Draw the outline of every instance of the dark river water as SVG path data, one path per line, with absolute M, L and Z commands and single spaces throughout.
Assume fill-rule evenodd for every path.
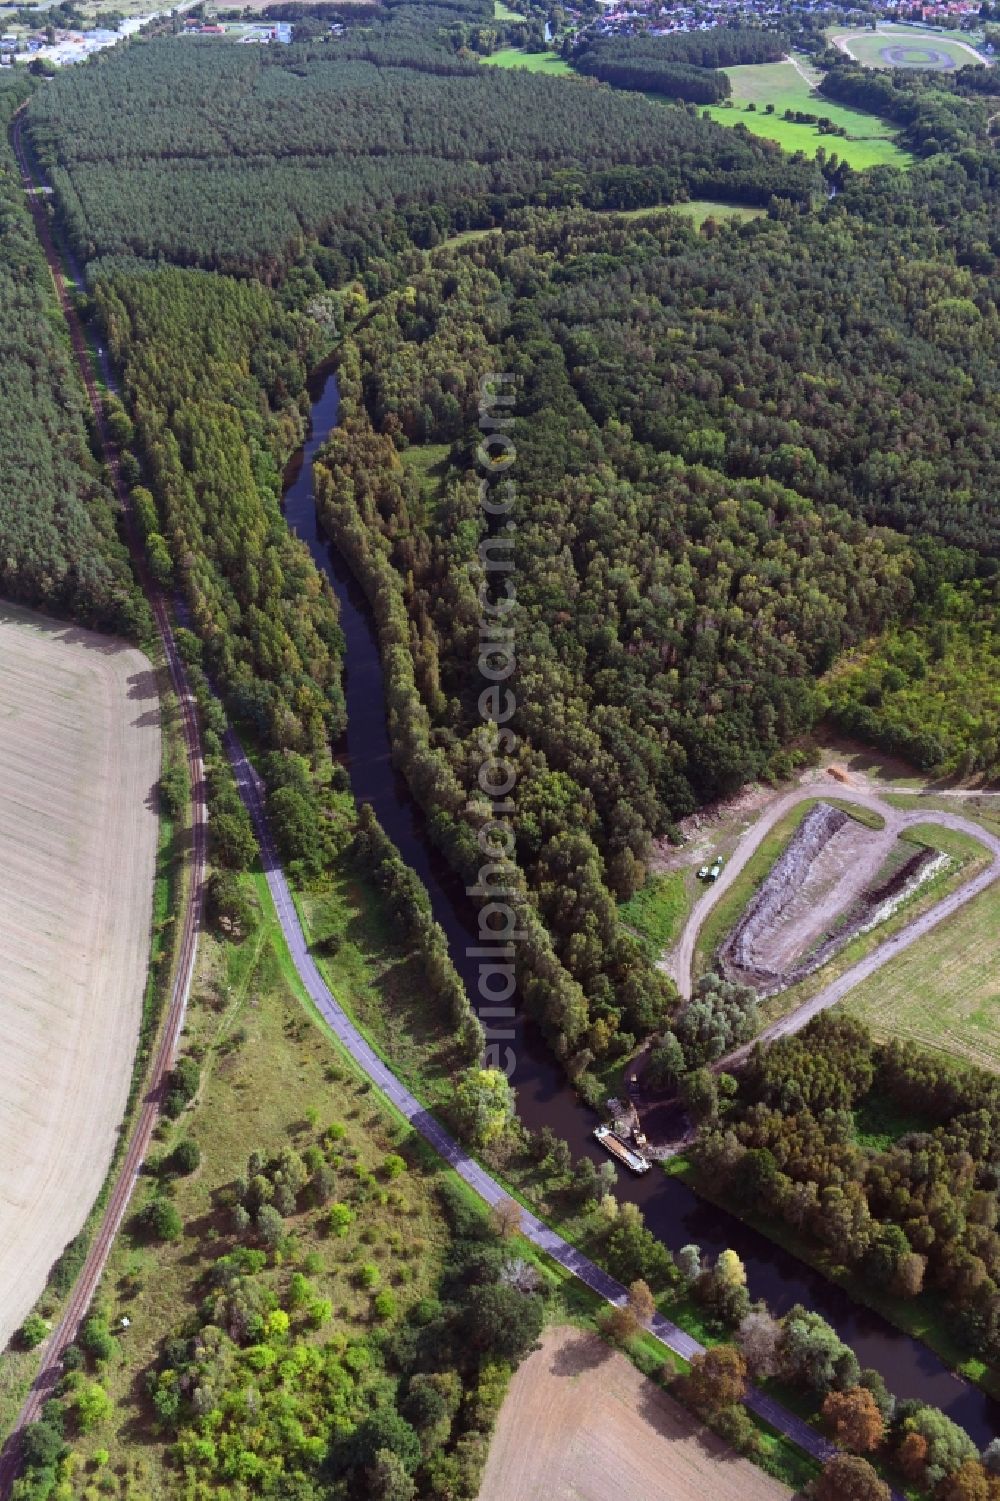
M 366 599 L 345 563 L 320 533 L 314 504 L 312 460 L 336 422 L 339 398 L 335 376 L 328 374 L 314 388 L 311 436 L 289 468 L 284 503 L 289 525 L 306 543 L 337 594 L 346 645 L 346 761 L 355 798 L 372 804 L 384 829 L 428 888 L 435 916 L 447 935 L 453 959 L 473 998 L 477 992 L 476 962 L 466 956 L 477 935 L 472 909 L 458 881 L 426 837 L 422 815 L 392 763 L 384 707 L 383 679 L 374 623 Z M 640 1205 L 650 1228 L 674 1251 L 692 1241 L 711 1254 L 733 1247 L 745 1262 L 751 1296 L 764 1298 L 777 1315 L 799 1302 L 821 1313 L 855 1350 L 862 1365 L 878 1368 L 897 1396 L 919 1398 L 942 1408 L 982 1446 L 1000 1431 L 1000 1405 L 949 1371 L 925 1345 L 899 1332 L 782 1249 L 655 1169 L 640 1179 L 619 1170 L 618 1194 Z M 606 1160 L 591 1134 L 597 1118 L 576 1096 L 533 1026 L 520 1021 L 515 1027 L 516 1066 L 513 1077 L 519 1112 L 528 1128 L 548 1125 L 568 1142 L 574 1154 Z

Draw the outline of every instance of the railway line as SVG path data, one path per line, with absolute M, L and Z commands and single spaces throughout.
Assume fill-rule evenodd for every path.
M 148 573 L 120 469 L 119 454 L 106 427 L 102 400 L 92 369 L 86 340 L 50 229 L 44 197 L 39 194 L 22 139 L 23 113 L 19 110 L 11 123 L 11 141 L 39 241 L 45 254 L 117 498 L 124 517 L 126 535 L 138 577 L 149 602 L 179 705 L 192 791 L 191 874 L 185 902 L 170 1000 L 145 1082 L 141 1106 L 86 1259 L 57 1326 L 44 1344 L 43 1362 L 0 1454 L 0 1498 L 7 1498 L 21 1465 L 24 1429 L 37 1418 L 60 1378 L 63 1353 L 74 1339 L 104 1271 L 112 1245 L 124 1219 L 158 1119 L 166 1077 L 173 1064 L 184 1023 L 201 926 L 207 839 L 207 819 L 203 764 L 195 703 L 173 635 L 167 603 Z

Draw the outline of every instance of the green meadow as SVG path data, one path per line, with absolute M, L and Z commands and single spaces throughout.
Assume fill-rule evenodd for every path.
M 792 62 L 739 66 L 726 70 L 734 90 L 729 104 L 711 107 L 704 112 L 723 125 L 743 124 L 753 133 L 775 141 L 790 153 L 799 150 L 813 156 L 821 146 L 829 155 L 835 154 L 857 169 L 879 165 L 908 166 L 912 158 L 895 143 L 893 127 L 873 115 L 844 107 L 818 96 Z M 782 116 L 787 109 L 822 115 L 848 131 L 848 138 L 821 134 L 817 126 L 786 121 Z M 774 114 L 765 113 L 767 105 L 773 105 Z M 756 107 L 752 112 L 746 108 L 751 102 Z
M 573 71 L 569 64 L 557 54 L 551 52 L 535 53 L 527 52 L 519 48 L 510 47 L 498 51 L 490 56 L 485 56 L 480 59 L 484 64 L 508 68 L 524 68 L 533 72 L 554 75 L 571 75 Z

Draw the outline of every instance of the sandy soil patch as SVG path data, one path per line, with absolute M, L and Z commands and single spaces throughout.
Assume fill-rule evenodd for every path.
M 786 1488 L 731 1451 L 713 1435 L 699 1431 L 688 1414 L 595 1335 L 568 1328 L 546 1330 L 540 1346 L 516 1371 L 492 1441 L 479 1501 L 618 1501 L 624 1497 L 645 1501 L 777 1501 L 792 1494 Z
M 146 975 L 157 834 L 155 791 L 160 761 L 159 707 L 154 677 L 147 658 L 122 643 L 0 604 L 0 1020 L 4 1035 L 0 1055 L 0 1349 L 39 1296 L 54 1260 L 81 1227 L 107 1173 L 128 1092 Z

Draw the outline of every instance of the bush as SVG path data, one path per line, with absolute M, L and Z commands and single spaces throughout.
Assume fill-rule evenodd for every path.
M 137 1217 L 140 1228 L 150 1237 L 164 1241 L 173 1241 L 180 1237 L 183 1227 L 181 1217 L 176 1207 L 167 1198 L 157 1197 L 150 1201 Z
M 49 1332 L 49 1323 L 35 1311 L 26 1318 L 19 1331 L 18 1339 L 21 1349 L 30 1350 L 38 1346 Z
M 381 1320 L 387 1320 L 394 1317 L 397 1311 L 397 1306 L 394 1294 L 389 1290 L 383 1290 L 377 1294 L 373 1301 L 373 1309 L 376 1316 Z
M 187 1175 L 195 1171 L 199 1165 L 201 1160 L 200 1149 L 197 1142 L 191 1138 L 184 1138 L 175 1147 L 166 1160 L 165 1167 L 171 1173 L 179 1175 Z

